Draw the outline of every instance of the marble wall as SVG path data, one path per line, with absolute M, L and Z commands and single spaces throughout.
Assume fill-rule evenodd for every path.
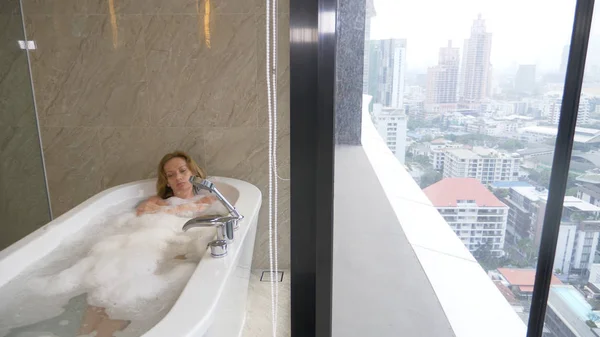
M 50 217 L 43 172 L 43 168 L 30 79 L 26 51 L 20 49 L 17 40 L 24 40 L 24 35 L 20 8 L 18 0 L 3 0 L 0 4 L 0 251 L 49 221 Z
M 155 176 L 157 163 L 164 153 L 178 149 L 189 152 L 210 174 L 239 178 L 257 185 L 263 192 L 264 197 L 258 232 L 254 268 L 265 268 L 268 264 L 266 209 L 268 140 L 265 74 L 265 20 L 263 0 L 23 0 L 28 37 L 38 44 L 32 55 L 32 70 L 52 207 L 55 215 L 59 215 L 98 192 L 114 185 Z M 289 39 L 287 6 L 281 5 L 279 56 L 279 147 L 280 177 L 289 177 Z M 282 179 L 280 195 L 280 263 L 284 269 L 289 266 L 289 184 Z

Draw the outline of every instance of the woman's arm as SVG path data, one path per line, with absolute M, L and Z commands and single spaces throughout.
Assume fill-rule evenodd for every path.
M 153 196 L 148 199 L 137 206 L 136 210 L 137 216 L 147 213 L 154 213 L 159 211 L 162 206 L 168 206 L 168 203 L 161 198 L 157 196 Z
M 147 213 L 156 213 L 161 212 L 176 215 L 189 215 L 206 210 L 212 203 L 216 201 L 216 197 L 210 195 L 202 198 L 196 201 L 176 206 L 170 206 L 170 204 L 158 197 L 152 197 L 141 204 L 140 204 L 136 210 L 138 216 Z
M 196 201 L 176 206 L 161 209 L 161 211 L 165 213 L 174 215 L 183 214 L 189 215 L 191 211 L 192 214 L 206 210 L 210 205 L 210 204 L 217 199 L 213 196 L 206 196 Z

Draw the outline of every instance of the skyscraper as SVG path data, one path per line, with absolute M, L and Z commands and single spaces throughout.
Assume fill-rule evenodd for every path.
M 543 115 L 547 118 L 549 122 L 558 126 L 560 117 L 562 101 L 562 94 L 557 92 L 553 92 L 545 94 L 544 98 Z M 589 124 L 590 120 L 590 101 L 589 97 L 582 93 L 580 97 L 578 109 L 577 121 L 576 122 L 577 126 Z
M 369 61 L 369 75 L 368 92 L 373 98 L 373 102 L 382 104 L 384 107 L 399 108 L 403 108 L 403 99 L 405 82 L 406 66 L 406 39 L 388 39 L 386 40 L 372 40 Z
M 405 162 L 407 127 L 408 119 L 402 108 L 385 108 L 380 104 L 373 104 L 373 114 L 376 127 L 380 135 L 388 147 L 394 154 L 400 163 L 404 164 Z
M 440 48 L 439 55 L 438 65 L 428 69 L 427 92 L 426 97 L 427 103 L 456 103 L 457 99 L 457 91 L 459 67 L 459 48 L 452 47 L 452 41 L 449 39 L 447 47 Z
M 536 65 L 519 65 L 515 78 L 514 87 L 516 92 L 524 94 L 531 94 L 535 91 L 536 81 Z
M 473 23 L 470 38 L 465 40 L 463 52 L 460 78 L 459 97 L 462 101 L 469 103 L 477 103 L 489 96 L 491 88 L 491 67 L 490 58 L 492 38 L 492 34 L 486 31 L 485 22 L 479 14 L 478 17 Z

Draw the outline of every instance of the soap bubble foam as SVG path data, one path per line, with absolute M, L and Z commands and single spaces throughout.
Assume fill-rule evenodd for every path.
M 38 263 L 0 289 L 0 336 L 4 336 L 13 328 L 28 325 L 60 315 L 69 300 L 78 295 L 87 293 L 87 304 L 104 308 L 111 319 L 119 319 L 131 321 L 128 327 L 118 335 L 122 336 L 139 336 L 156 324 L 172 306 L 196 268 L 197 264 L 206 251 L 207 243 L 214 238 L 214 228 L 201 228 L 183 233 L 180 229 L 187 219 L 163 213 L 145 215 L 137 217 L 129 206 L 129 211 L 114 212 L 112 216 L 102 216 L 67 242 L 43 259 L 44 264 Z

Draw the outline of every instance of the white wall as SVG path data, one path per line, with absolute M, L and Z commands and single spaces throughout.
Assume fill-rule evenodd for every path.
M 590 271 L 589 282 L 596 283 L 600 283 L 600 264 L 594 263 L 591 264 Z
M 576 225 L 561 225 L 560 227 L 554 264 L 553 270 L 560 269 L 563 274 L 568 274 L 570 270 L 570 264 L 576 233 Z

